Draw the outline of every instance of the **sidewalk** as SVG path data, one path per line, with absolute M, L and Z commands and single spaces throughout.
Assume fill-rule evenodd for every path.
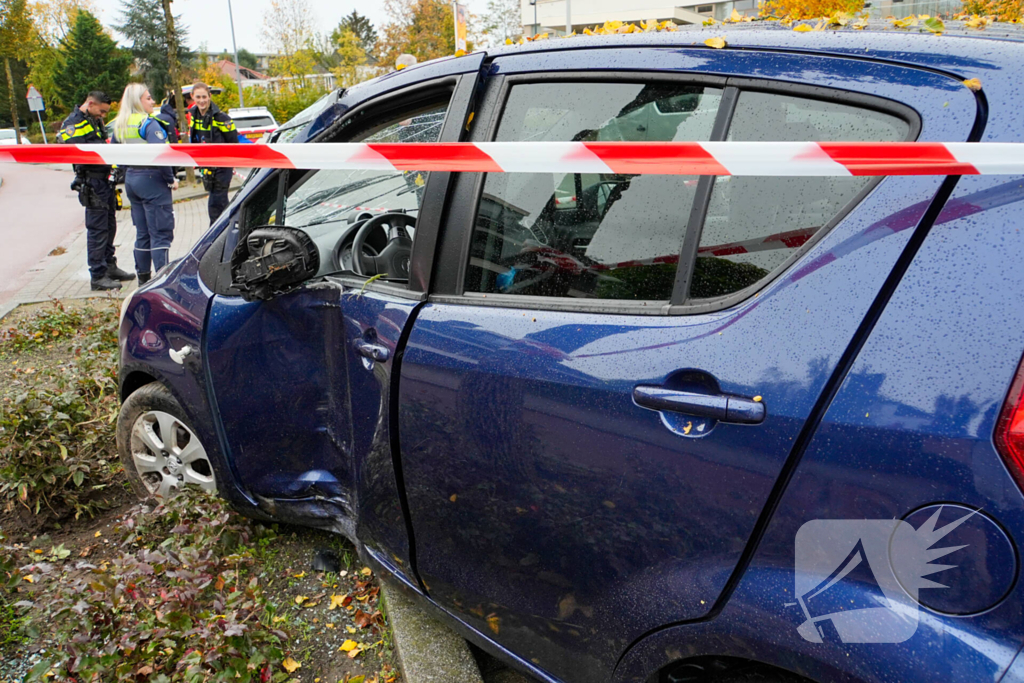
M 54 252 L 64 252 L 43 258 L 32 271 L 33 277 L 8 301 L 0 304 L 0 319 L 20 304 L 46 301 L 54 298 L 123 297 L 137 288 L 137 281 L 124 283 L 120 292 L 91 292 L 86 255 L 86 232 L 84 226 L 70 235 Z M 209 228 L 205 194 L 197 198 L 178 202 L 174 204 L 175 224 L 174 238 L 170 252 L 170 259 L 174 260 L 187 254 L 195 243 Z M 136 233 L 129 212 L 126 208 L 117 213 L 116 256 L 119 266 L 131 273 L 134 269 L 133 247 Z
M 6 301 L 0 300 L 0 320 L 20 304 L 44 302 L 56 298 L 124 297 L 138 287 L 137 281 L 123 283 L 120 292 L 95 292 L 91 290 L 86 254 L 87 249 L 86 232 L 83 225 L 52 251 L 61 253 L 44 257 L 30 272 L 32 276 L 28 283 Z M 183 187 L 173 193 L 175 221 L 174 239 L 170 251 L 171 261 L 184 256 L 209 228 L 207 205 L 208 192 L 198 183 L 190 187 Z M 115 254 L 119 267 L 130 272 L 134 272 L 134 250 L 135 230 L 131 220 L 129 202 L 122 186 L 124 208 L 117 212 L 117 232 L 115 240 Z M 241 186 L 248 169 L 236 169 L 229 195 L 232 199 L 234 194 Z

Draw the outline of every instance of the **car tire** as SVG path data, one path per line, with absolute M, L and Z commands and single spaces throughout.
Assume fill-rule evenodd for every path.
M 119 413 L 116 432 L 118 453 L 133 490 L 141 500 L 155 498 L 160 500 L 171 498 L 183 485 L 194 485 L 210 493 L 217 493 L 216 478 L 206 450 L 193 429 L 182 407 L 167 388 L 158 382 L 153 382 L 138 389 L 125 400 Z

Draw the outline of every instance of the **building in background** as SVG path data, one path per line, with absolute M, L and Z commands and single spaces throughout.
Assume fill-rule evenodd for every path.
M 231 81 L 237 83 L 240 75 L 242 84 L 244 88 L 255 87 L 262 87 L 269 77 L 261 72 L 246 68 L 228 60 L 220 60 L 211 66 Z

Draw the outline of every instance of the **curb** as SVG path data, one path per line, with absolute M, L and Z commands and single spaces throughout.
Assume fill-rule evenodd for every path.
M 381 590 L 385 600 L 386 610 L 393 633 L 398 662 L 405 683 L 483 683 L 479 669 L 466 641 L 447 627 L 426 614 L 398 589 L 381 582 Z

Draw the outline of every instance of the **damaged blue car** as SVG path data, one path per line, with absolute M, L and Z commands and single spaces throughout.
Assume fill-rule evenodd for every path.
M 1024 681 L 1024 590 L 1019 581 L 1019 539 L 1024 540 L 1024 373 L 1024 177 L 700 177 L 609 173 L 479 173 L 265 169 L 254 172 L 195 248 L 125 300 L 121 315 L 119 452 L 138 495 L 164 497 L 189 484 L 215 492 L 246 515 L 332 530 L 349 538 L 372 567 L 476 645 L 538 680 L 554 682 Z M 1020 112 L 1024 44 L 1014 40 L 885 32 L 804 33 L 748 26 L 541 42 L 420 64 L 330 95 L 275 134 L 293 142 L 618 141 L 1024 141 Z M 728 46 L 712 50 L 703 41 L 721 33 Z

